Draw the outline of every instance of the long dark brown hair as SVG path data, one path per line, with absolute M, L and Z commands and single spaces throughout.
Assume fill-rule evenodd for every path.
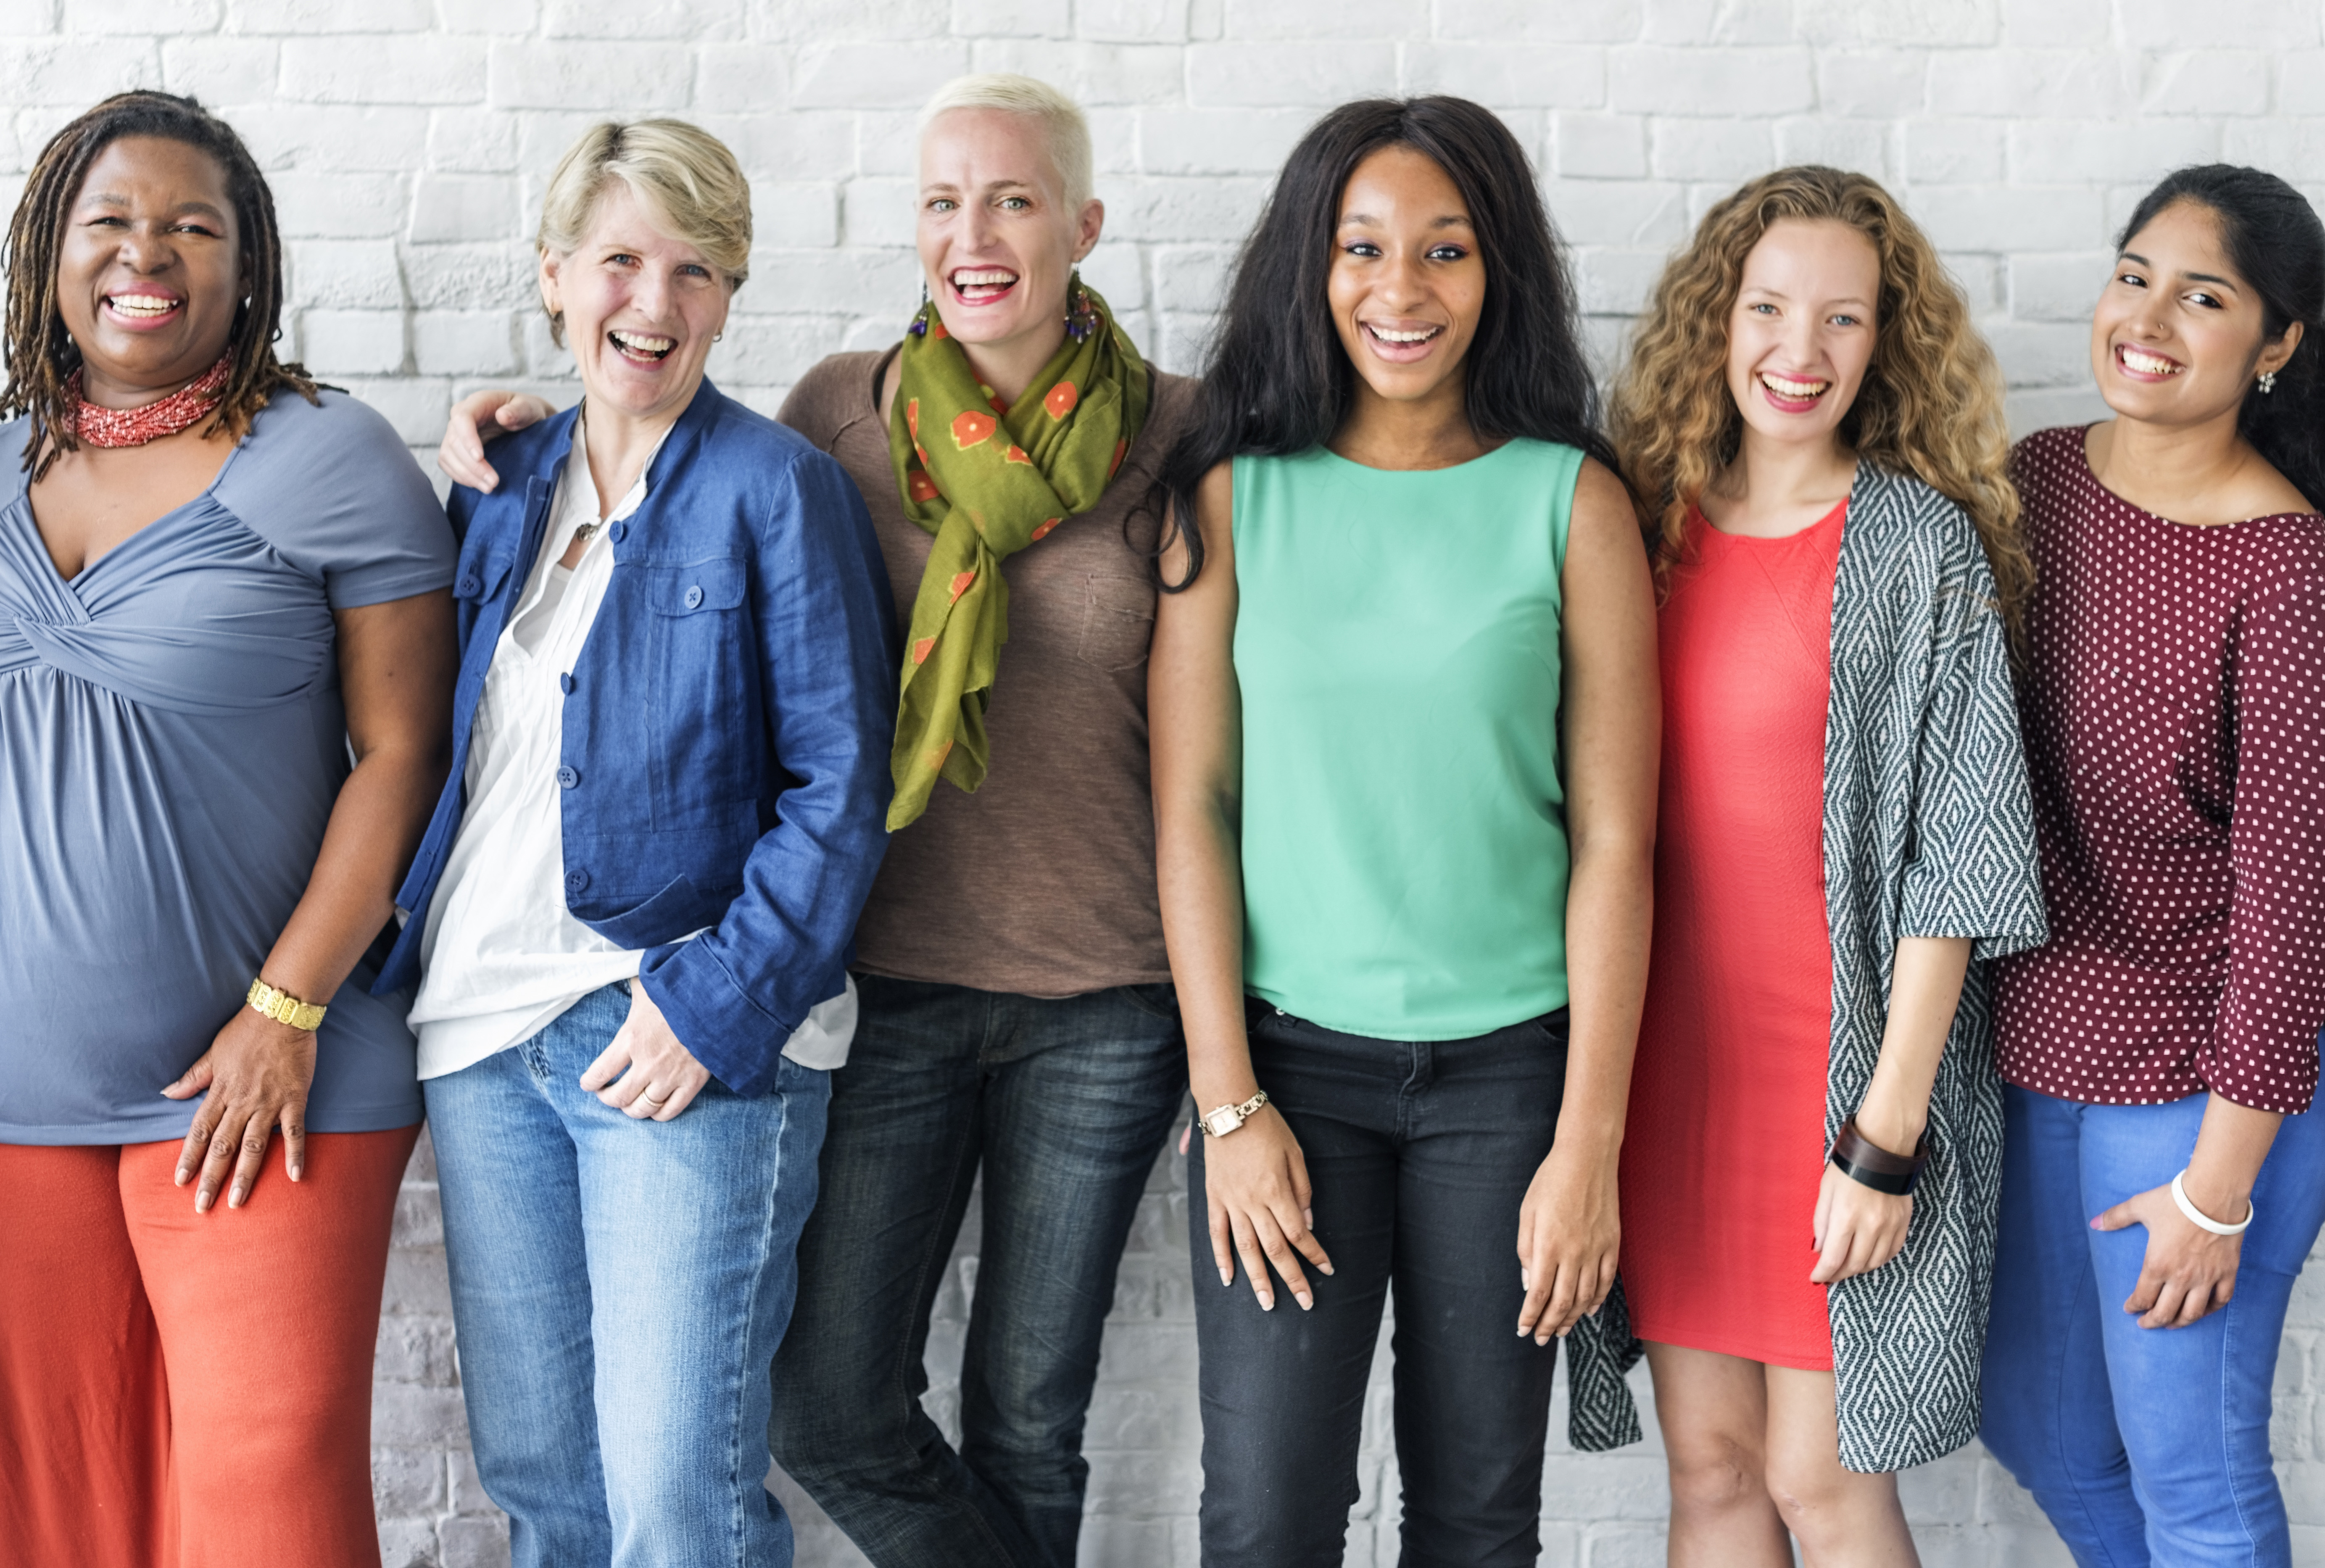
M 235 211 L 246 296 L 238 308 L 227 343 L 232 363 L 220 404 L 202 433 L 242 438 L 276 391 L 288 387 L 314 402 L 317 385 L 300 365 L 281 363 L 274 354 L 283 301 L 283 257 L 271 190 L 238 134 L 191 97 L 139 89 L 109 97 L 60 130 L 42 149 L 13 217 L 0 263 L 9 277 L 5 334 L 5 387 L 0 390 L 0 418 L 28 413 L 32 426 L 22 462 L 37 481 L 62 451 L 78 450 L 65 387 L 82 360 L 60 314 L 56 274 L 68 216 L 93 162 L 107 145 L 125 136 L 147 136 L 179 142 L 208 154 L 221 167 Z
M 1162 464 L 1157 485 L 1172 505 L 1175 536 L 1184 538 L 1189 560 L 1182 580 L 1162 583 L 1168 592 L 1185 589 L 1200 573 L 1205 553 L 1193 505 L 1197 488 L 1212 466 L 1243 453 L 1291 454 L 1327 443 L 1348 415 L 1357 377 L 1331 316 L 1327 292 L 1342 193 L 1359 162 L 1383 147 L 1412 147 L 1442 167 L 1468 207 L 1488 284 L 1464 372 L 1468 422 L 1482 439 L 1524 437 L 1576 446 L 1614 468 L 1614 451 L 1598 431 L 1598 404 L 1578 325 L 1576 292 L 1525 153 L 1505 124 L 1489 110 L 1465 98 L 1439 96 L 1349 102 L 1324 116 L 1296 145 L 1237 265 L 1221 327 L 1209 354 L 1192 418 Z

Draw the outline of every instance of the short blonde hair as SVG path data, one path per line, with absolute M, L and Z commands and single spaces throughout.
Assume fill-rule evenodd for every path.
M 988 73 L 960 76 L 940 87 L 922 109 L 918 124 L 923 132 L 940 115 L 958 109 L 991 109 L 1033 116 L 1041 122 L 1049 155 L 1059 175 L 1067 204 L 1076 209 L 1092 197 L 1094 156 L 1088 122 L 1081 107 L 1061 90 L 1034 78 L 1011 73 Z
M 542 254 L 562 257 L 579 249 L 607 185 L 617 179 L 656 211 L 667 234 L 696 247 L 725 277 L 730 293 L 746 281 L 753 233 L 748 181 L 726 144 L 692 124 L 667 117 L 631 122 L 600 122 L 584 132 L 559 161 L 545 194 L 536 244 Z M 561 342 L 561 317 L 551 313 L 552 330 Z

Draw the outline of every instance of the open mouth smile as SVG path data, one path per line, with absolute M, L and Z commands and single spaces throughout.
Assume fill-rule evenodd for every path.
M 1756 377 L 1769 404 L 1779 411 L 1790 413 L 1804 413 L 1813 409 L 1833 384 L 1829 380 L 1796 378 L 1763 371 Z
M 1397 363 L 1410 363 L 1424 357 L 1431 349 L 1432 344 L 1447 331 L 1443 325 L 1418 324 L 1397 326 L 1365 321 L 1359 327 L 1375 353 L 1382 358 Z
M 2115 356 L 2118 368 L 2134 379 L 2158 384 L 2178 374 L 2185 367 L 2181 364 L 2166 357 L 2125 345 L 2117 345 Z
M 640 364 L 653 364 L 664 359 L 676 347 L 676 339 L 619 329 L 607 331 L 607 339 L 623 358 Z
M 185 302 L 183 296 L 140 291 L 103 295 L 102 303 L 108 314 L 118 323 L 134 329 L 149 328 L 169 320 L 181 313 Z
M 1019 282 L 1019 274 L 1006 267 L 957 268 L 948 275 L 947 281 L 957 299 L 968 305 L 983 305 L 997 302 L 1006 296 Z

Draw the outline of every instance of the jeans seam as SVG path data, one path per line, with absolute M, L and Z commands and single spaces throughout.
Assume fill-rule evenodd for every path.
M 2083 1296 L 2087 1307 L 2096 1307 L 2103 1321 L 2100 1324 L 2102 1368 L 2106 1368 L 2103 1318 L 2107 1304 L 2099 1297 L 2098 1271 L 2090 1248 L 2099 1244 L 2094 1238 L 2076 1252 L 2080 1286 L 2074 1294 Z M 2053 1452 L 2063 1455 L 2066 1447 L 2063 1429 L 2069 1419 L 2064 1390 L 2065 1363 L 2063 1353 L 2052 1369 L 2049 1428 Z M 2091 1538 L 2111 1561 L 2104 1568 L 2114 1568 L 2103 1523 L 2095 1514 L 2081 1485 L 2070 1487 L 2076 1507 L 2082 1511 Z M 2084 1118 L 2079 1109 L 2074 1116 L 2078 1181 L 2073 1197 L 2079 1214 L 2089 1211 L 2089 1202 L 2080 1183 Z M 2067 1320 L 2069 1334 L 2072 1333 L 2080 1314 L 2070 1312 Z M 2108 1378 L 2110 1411 L 2113 1405 L 2112 1375 Z
M 790 1129 L 790 1097 L 779 1083 L 772 1096 L 777 1101 L 779 1118 L 775 1138 L 774 1180 L 769 1185 L 760 1242 L 756 1286 L 752 1291 L 741 1334 L 745 1355 L 728 1358 L 730 1368 L 749 1363 L 748 1348 L 755 1341 L 757 1320 L 762 1309 L 767 1264 L 775 1246 L 774 1235 L 781 1213 L 784 1146 Z M 748 1568 L 749 1533 L 742 1476 L 746 1449 L 741 1420 L 742 1404 L 739 1383 L 730 1376 L 728 1398 L 730 1522 L 736 1568 Z
M 909 1407 L 918 1403 L 907 1387 L 910 1373 L 910 1343 L 917 1336 L 922 1308 L 918 1304 L 928 1297 L 926 1287 L 933 1268 L 942 1266 L 937 1257 L 940 1251 L 949 1257 L 951 1248 L 949 1244 L 940 1247 L 940 1226 L 931 1229 L 927 1248 L 914 1276 L 913 1292 L 914 1315 L 888 1373 L 891 1393 L 900 1405 Z M 1009 1545 L 996 1534 L 981 1510 L 972 1505 L 965 1511 L 994 1554 L 1005 1562 L 1010 1556 Z M 965 1133 L 957 1146 L 940 1211 L 949 1212 L 951 1196 L 959 1187 L 961 1162 L 959 1156 L 968 1136 Z M 908 1467 L 919 1457 L 907 1438 L 898 1459 Z M 979 1044 L 977 1097 L 981 1099 L 984 1092 L 983 1039 Z M 993 1004 L 988 997 L 984 1036 L 991 1035 Z
M 2235 1314 L 2237 1296 L 2232 1295 L 2228 1304 L 2219 1309 L 2223 1318 L 2219 1387 L 2218 1429 L 2222 1443 L 2224 1467 L 2228 1473 L 2230 1498 L 2248 1548 L 2257 1548 L 2259 1542 L 2246 1505 L 2244 1480 L 2237 1450 L 2233 1439 L 2232 1409 L 2234 1397 L 2229 1371 L 2235 1361 L 2234 1348 L 2238 1320 Z

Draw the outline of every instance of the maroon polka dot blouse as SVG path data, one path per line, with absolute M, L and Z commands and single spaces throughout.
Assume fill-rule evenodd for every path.
M 2308 1109 L 2319 1077 L 2319 1030 L 2325 1025 L 2325 518 L 2293 513 L 2211 527 L 2172 524 L 2106 491 L 2088 467 L 2081 428 L 2046 430 L 2019 443 L 2013 460 L 2039 579 L 2029 623 L 2030 674 L 2020 698 L 2052 941 L 1999 962 L 1997 998 L 1999 1067 L 2008 1082 L 2060 1098 L 2102 1104 L 2157 1104 L 2209 1090 L 2244 1106 L 2291 1114 Z

